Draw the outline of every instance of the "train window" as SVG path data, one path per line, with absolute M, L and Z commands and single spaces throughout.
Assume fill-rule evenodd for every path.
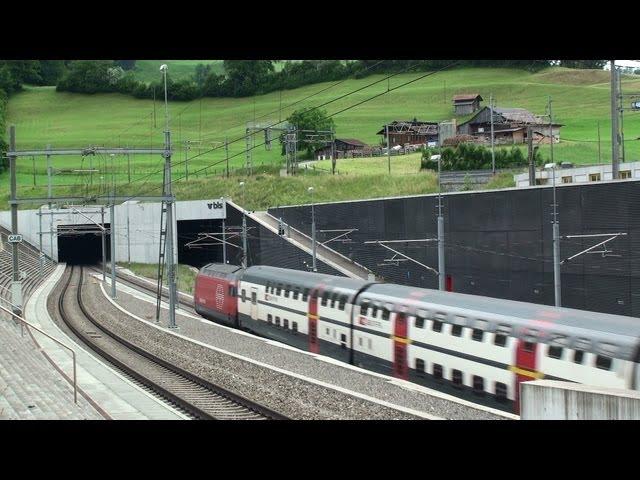
M 328 328 L 326 328 L 326 335 L 329 336 L 330 336 L 330 329 Z
M 242 302 L 244 303 L 246 300 L 246 290 L 244 289 L 243 288 L 241 292 L 242 296 Z
M 596 358 L 596 368 L 606 370 L 610 370 L 611 368 L 612 363 L 612 359 L 609 357 L 602 355 L 597 355 Z
M 476 341 L 482 342 L 484 333 L 483 330 L 479 329 L 475 328 L 477 329 L 473 329 L 472 334 L 472 338 L 475 342 Z
M 362 337 L 358 337 L 358 342 L 359 346 L 362 346 L 363 344 L 363 339 Z
M 276 295 L 280 296 L 281 294 L 282 285 L 280 284 L 278 284 L 276 291 Z
M 308 288 L 305 288 L 303 292 L 302 300 L 306 302 L 308 300 L 309 290 Z
M 330 308 L 336 308 L 336 302 L 338 302 L 339 293 L 335 292 L 331 295 L 331 299 Z
M 256 305 L 257 301 L 257 292 L 253 291 L 251 293 L 251 303 L 254 305 Z
M 328 292 L 324 292 L 322 295 L 321 305 L 323 306 L 327 306 L 327 302 L 329 295 L 329 293 Z
M 368 347 L 371 351 L 372 347 L 372 341 L 369 337 L 368 342 Z
M 275 322 L 276 326 L 278 326 L 279 328 L 280 324 L 280 317 L 278 316 L 275 317 Z
M 523 344 L 523 348 L 525 352 L 534 352 L 535 348 L 535 343 L 527 341 L 526 340 Z
M 478 395 L 482 395 L 484 392 L 484 381 L 483 377 L 478 376 L 474 375 L 473 378 L 473 389 L 474 393 Z
M 432 330 L 436 332 L 441 332 L 443 324 L 442 321 L 436 320 L 434 318 L 432 325 Z
M 299 332 L 298 331 L 298 327 L 297 322 L 293 321 L 295 322 L 292 322 L 292 331 L 295 333 Z
M 425 323 L 425 319 L 424 318 L 420 316 L 416 316 L 415 319 L 415 327 L 418 328 L 424 328 Z
M 273 320 L 272 314 L 268 314 L 267 317 L 267 322 L 270 324 L 272 324 Z
M 284 292 L 284 296 L 285 298 L 289 298 L 290 292 L 290 286 L 288 285 L 286 285 Z
M 347 344 L 346 345 L 347 339 L 346 334 L 341 334 L 340 339 L 342 348 L 346 348 Z
M 362 315 L 366 315 L 369 307 L 369 300 L 365 299 L 363 299 L 360 304 L 360 314 Z
M 381 319 L 384 320 L 389 320 L 390 315 L 390 311 L 385 307 L 384 306 L 381 310 L 382 312 Z
M 434 378 L 438 379 L 442 379 L 443 377 L 443 369 L 441 365 L 433 363 L 433 374 Z
M 573 356 L 573 362 L 578 364 L 582 364 L 584 357 L 584 352 L 581 350 L 575 350 Z
M 348 297 L 345 295 L 341 295 L 340 298 L 339 304 L 338 306 L 339 310 L 344 310 L 347 302 L 348 301 Z
M 288 319 L 283 319 L 283 327 L 288 329 L 289 325 L 289 323 Z
M 499 382 L 495 382 L 495 394 L 497 401 L 501 402 L 505 402 L 507 399 L 508 394 L 507 385 L 503 383 Z
M 425 370 L 425 364 L 424 360 L 416 358 L 415 365 L 416 372 L 418 376 L 424 376 Z
M 559 359 L 562 357 L 563 350 L 562 347 L 551 345 L 550 345 L 547 352 L 548 356 L 552 358 Z
M 376 318 L 378 309 L 377 305 L 374 304 L 371 308 L 371 312 L 369 316 Z
M 458 387 L 462 387 L 463 385 L 463 375 L 461 371 L 459 370 L 454 369 L 452 372 L 452 379 L 454 386 Z
M 452 325 L 451 333 L 452 335 L 457 337 L 461 337 L 462 333 L 462 326 L 458 325 Z
M 495 335 L 494 339 L 494 343 L 497 347 L 498 346 L 504 347 L 506 344 L 507 337 L 505 334 L 496 332 Z
M 300 292 L 299 289 L 300 291 L 299 287 L 296 287 L 293 293 L 293 298 L 294 300 L 298 300 Z

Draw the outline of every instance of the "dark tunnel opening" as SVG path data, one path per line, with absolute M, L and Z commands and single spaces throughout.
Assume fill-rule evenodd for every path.
M 187 246 L 198 239 L 198 233 L 205 233 L 220 234 L 216 236 L 221 238 L 222 228 L 222 220 L 204 219 L 200 220 L 181 220 L 177 221 L 178 239 L 178 263 L 185 264 L 198 268 L 213 262 L 222 263 L 223 259 L 223 252 L 221 244 L 215 245 L 204 245 L 200 247 Z M 208 239 L 196 243 L 220 243 L 213 239 Z M 228 254 L 232 249 L 227 249 Z
M 93 224 L 82 224 L 80 225 L 60 225 L 57 227 L 58 235 L 58 261 L 78 265 L 93 265 L 101 263 L 102 259 L 102 236 L 99 232 L 99 228 Z M 110 259 L 110 236 L 108 233 L 105 237 L 106 256 L 108 262 Z M 105 228 L 109 229 L 109 224 L 105 224 Z

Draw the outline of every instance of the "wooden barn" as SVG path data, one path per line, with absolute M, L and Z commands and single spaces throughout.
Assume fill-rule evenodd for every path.
M 456 115 L 465 115 L 473 113 L 480 109 L 480 102 L 484 100 L 479 94 L 475 93 L 473 94 L 459 94 L 454 96 L 452 100 L 454 107 L 454 111 Z
M 391 148 L 398 145 L 402 146 L 427 144 L 431 142 L 438 142 L 438 122 L 420 122 L 415 118 L 411 121 L 394 121 L 388 124 L 390 143 Z M 383 136 L 383 142 L 385 146 L 387 145 L 386 131 L 386 125 L 376 134 Z
M 519 144 L 527 142 L 527 133 L 528 127 L 533 127 L 534 139 L 540 143 L 550 143 L 549 125 L 545 118 L 534 114 L 522 108 L 504 108 L 494 107 L 494 141 L 498 144 Z M 491 142 L 491 115 L 489 107 L 483 107 L 475 116 L 458 126 L 458 135 L 472 135 L 484 142 Z M 551 127 L 554 143 L 558 143 L 560 139 L 560 128 L 564 125 L 555 123 Z
M 345 158 L 351 156 L 353 156 L 349 154 L 355 152 L 359 153 L 368 147 L 366 144 L 356 139 L 336 139 L 334 140 L 336 156 L 338 158 Z M 314 155 L 317 160 L 332 159 L 333 145 L 330 144 L 317 150 Z

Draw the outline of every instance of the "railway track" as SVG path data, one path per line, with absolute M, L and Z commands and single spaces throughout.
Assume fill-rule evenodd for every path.
M 139 290 L 145 291 L 155 296 L 157 295 L 157 286 L 145 281 L 117 271 L 116 268 L 116 275 L 118 280 L 130 285 Z M 193 298 L 191 298 L 184 294 L 177 292 L 177 298 L 179 305 L 188 309 L 189 313 L 196 314 Z M 162 291 L 162 298 L 168 302 L 168 291 L 167 287 L 163 286 Z M 102 274 L 102 270 L 94 266 L 88 268 L 97 273 Z M 111 269 L 107 266 L 106 271 L 108 276 L 111 274 Z
M 64 287 L 58 301 L 58 307 L 62 320 L 72 332 L 98 354 L 153 391 L 199 419 L 259 420 L 272 419 L 286 419 L 283 416 L 251 401 L 234 394 L 168 362 L 133 344 L 115 334 L 93 316 L 85 307 L 82 296 L 84 277 L 84 267 L 67 267 Z

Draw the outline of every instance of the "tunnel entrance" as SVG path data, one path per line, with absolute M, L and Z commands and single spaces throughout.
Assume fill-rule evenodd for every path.
M 222 219 L 203 219 L 201 220 L 181 220 L 177 221 L 178 243 L 178 263 L 185 264 L 198 268 L 212 262 L 223 263 L 223 249 L 221 244 L 215 245 L 207 245 L 195 248 L 191 248 L 186 245 L 198 239 L 198 234 L 203 232 L 221 234 L 222 232 Z M 232 247 L 227 247 L 227 259 L 231 261 L 237 250 Z M 212 239 L 204 241 L 204 243 L 219 243 Z
M 69 264 L 84 265 L 92 265 L 101 263 L 102 259 L 102 237 L 97 226 L 93 224 L 77 224 L 75 225 L 60 225 L 57 227 L 58 237 L 58 261 Z M 110 235 L 106 234 L 106 256 L 108 262 L 110 259 Z M 109 228 L 108 222 L 104 227 Z

